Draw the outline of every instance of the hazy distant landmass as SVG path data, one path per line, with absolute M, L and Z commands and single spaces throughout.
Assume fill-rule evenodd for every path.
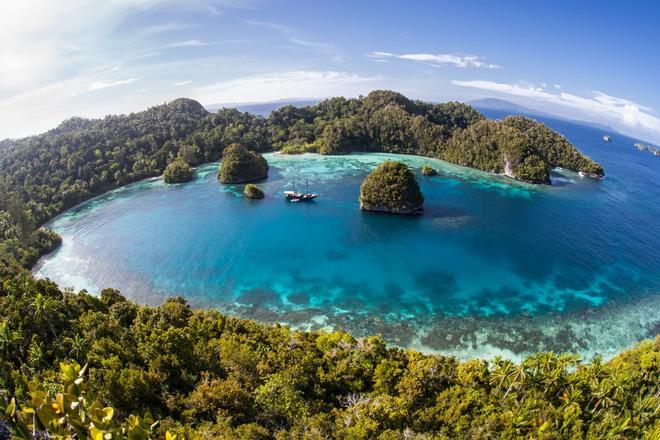
M 616 130 L 606 125 L 594 122 L 587 121 L 563 117 L 559 115 L 553 114 L 530 108 L 505 100 L 496 98 L 484 98 L 466 102 L 470 105 L 478 109 L 484 109 L 497 110 L 505 112 L 508 114 L 519 114 L 531 116 L 537 116 L 563 120 L 577 123 L 601 130 L 611 134 L 619 134 Z
M 273 111 L 288 105 L 293 105 L 301 107 L 310 106 L 319 102 L 319 99 L 303 99 L 301 100 L 287 99 L 285 100 L 281 100 L 266 102 L 243 103 L 212 104 L 204 106 L 209 112 L 214 112 L 222 108 L 234 108 L 242 112 L 246 112 L 262 116 L 268 116 Z

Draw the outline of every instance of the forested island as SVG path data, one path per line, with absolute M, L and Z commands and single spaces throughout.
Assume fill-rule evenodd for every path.
M 406 165 L 400 162 L 386 161 L 380 165 L 365 178 L 360 188 L 360 206 L 362 210 L 398 214 L 418 214 L 423 210 L 424 198 L 414 175 Z
M 268 166 L 267 162 L 261 154 L 249 150 L 238 144 L 231 144 L 224 150 L 222 162 L 218 174 L 218 178 L 221 183 L 246 183 L 267 178 L 268 173 Z
M 59 213 L 87 199 L 131 182 L 167 173 L 173 182 L 189 178 L 189 167 L 217 160 L 232 143 L 250 153 L 278 150 L 289 152 L 313 151 L 326 154 L 372 151 L 415 154 L 438 158 L 535 183 L 549 183 L 549 168 L 557 166 L 602 177 L 603 168 L 578 152 L 568 141 L 542 124 L 520 116 L 492 122 L 464 103 L 431 104 L 410 100 L 395 92 L 379 91 L 357 99 L 332 98 L 308 107 L 285 106 L 265 118 L 225 108 L 210 114 L 196 101 L 181 99 L 137 113 L 94 120 L 72 118 L 42 135 L 0 142 L 0 368 L 0 439 L 10 427 L 20 439 L 48 429 L 51 433 L 112 433 L 117 438 L 186 438 L 309 439 L 344 438 L 418 439 L 425 438 L 658 438 L 660 434 L 660 339 L 644 342 L 606 363 L 598 358 L 581 362 L 574 355 L 541 353 L 517 363 L 501 359 L 460 362 L 453 358 L 388 347 L 380 336 L 357 340 L 345 333 L 302 332 L 225 316 L 213 310 L 194 310 L 180 297 L 156 307 L 136 305 L 111 288 L 97 295 L 64 290 L 48 280 L 35 280 L 26 269 L 60 242 L 58 235 L 39 227 Z M 78 424 L 79 408 L 90 409 L 91 416 Z M 83 403 L 74 408 L 62 404 L 73 399 Z

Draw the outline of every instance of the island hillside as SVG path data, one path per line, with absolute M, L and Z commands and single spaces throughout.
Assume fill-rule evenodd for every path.
M 424 199 L 414 175 L 403 162 L 387 161 L 380 165 L 365 178 L 360 188 L 360 206 L 361 210 L 400 214 L 418 214 L 423 210 Z
M 245 183 L 263 179 L 267 177 L 268 173 L 268 164 L 261 154 L 249 150 L 238 144 L 231 144 L 224 150 L 222 162 L 218 172 L 218 178 L 221 183 Z

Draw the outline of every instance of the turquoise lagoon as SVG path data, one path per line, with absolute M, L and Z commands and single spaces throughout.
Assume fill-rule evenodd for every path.
M 159 304 L 168 296 L 182 295 L 197 307 L 213 307 L 230 314 L 307 329 L 345 329 L 357 336 L 380 334 L 391 344 L 466 357 L 502 355 L 516 357 L 538 350 L 577 351 L 587 357 L 597 353 L 608 356 L 638 340 L 657 334 L 660 321 L 660 216 L 660 159 L 633 150 L 632 139 L 619 137 L 611 144 L 602 143 L 599 131 L 562 121 L 552 121 L 555 127 L 605 167 L 608 178 L 595 181 L 561 169 L 553 173 L 553 187 L 535 186 L 425 158 L 386 154 L 335 156 L 268 154 L 270 177 L 261 184 L 267 198 L 257 201 L 242 198 L 242 185 L 219 185 L 216 178 L 217 162 L 197 168 L 194 182 L 166 186 L 161 179 L 150 179 L 113 191 L 74 208 L 53 220 L 49 225 L 63 236 L 63 246 L 40 261 L 34 272 L 66 286 L 96 292 L 110 285 L 142 303 Z M 415 169 L 426 200 L 423 216 L 403 217 L 360 212 L 358 203 L 359 185 L 366 174 L 382 161 L 398 159 Z M 322 194 L 314 203 L 292 204 L 281 197 L 294 181 Z M 421 176 L 418 171 L 427 162 L 440 172 L 434 177 Z

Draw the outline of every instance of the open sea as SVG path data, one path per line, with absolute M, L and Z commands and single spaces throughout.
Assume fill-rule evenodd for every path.
M 594 180 L 563 169 L 553 171 L 553 186 L 536 186 L 426 158 L 388 154 L 362 154 L 335 156 L 266 154 L 270 167 L 269 178 L 260 185 L 267 195 L 263 200 L 248 200 L 242 196 L 243 185 L 219 185 L 216 176 L 218 162 L 198 167 L 194 182 L 166 186 L 161 179 L 149 179 L 115 190 L 78 206 L 47 224 L 63 236 L 63 245 L 38 263 L 33 272 L 63 285 L 95 293 L 111 285 L 138 302 L 160 304 L 167 296 L 184 295 L 194 306 L 213 307 L 230 314 L 270 322 L 281 322 L 303 329 L 345 329 L 357 336 L 380 334 L 393 345 L 455 355 L 460 358 L 503 356 L 515 358 L 540 350 L 576 351 L 588 358 L 598 353 L 608 357 L 634 342 L 660 333 L 660 158 L 634 149 L 632 138 L 612 133 L 613 143 L 602 141 L 603 131 L 563 120 L 538 118 L 566 136 L 574 145 L 605 167 L 606 179 Z M 358 199 L 360 182 L 378 164 L 392 158 L 408 164 L 416 173 L 426 201 L 424 214 L 416 218 L 360 212 Z M 300 188 L 307 179 L 310 191 L 322 194 L 315 202 L 292 204 L 282 198 L 294 178 Z M 418 170 L 427 162 L 439 172 L 438 176 L 423 177 Z M 489 117 L 500 117 L 497 111 L 486 111 Z

